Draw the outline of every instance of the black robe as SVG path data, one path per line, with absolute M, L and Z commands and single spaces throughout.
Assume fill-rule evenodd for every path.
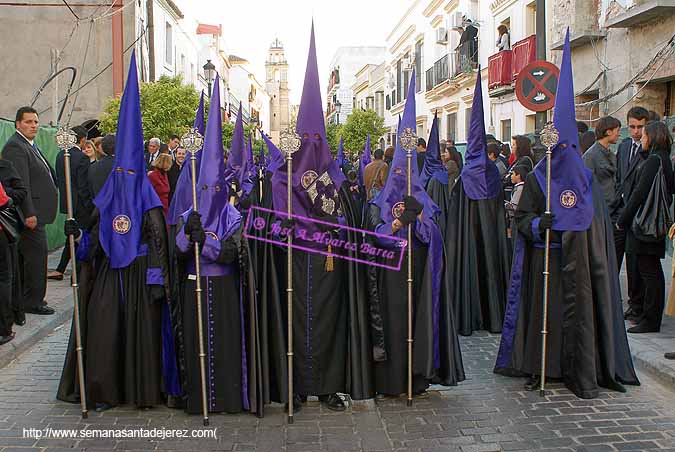
M 509 251 L 509 244 L 506 231 L 506 224 L 502 192 L 493 199 L 476 201 L 469 199 L 466 195 L 460 178 L 454 187 L 447 215 L 447 234 L 445 241 L 450 285 L 449 290 L 454 303 L 458 333 L 466 336 L 477 330 L 487 330 L 493 333 L 501 332 L 507 295 L 510 268 Z
M 443 244 L 438 227 L 432 219 L 416 220 L 413 248 L 413 392 L 422 392 L 432 383 L 454 385 L 465 379 L 461 355 L 443 262 Z M 397 396 L 407 391 L 407 267 L 408 255 L 405 251 L 400 271 L 372 266 L 369 281 L 370 311 L 373 347 L 375 388 L 378 393 Z M 379 208 L 371 203 L 368 220 L 368 229 L 375 231 L 380 226 L 380 233 L 391 233 L 390 225 L 385 224 L 381 219 Z M 438 292 L 438 362 L 435 362 L 434 352 L 433 297 L 435 276 Z M 441 266 L 439 275 L 435 275 L 432 265 L 433 253 L 437 253 Z M 384 247 L 386 243 L 371 241 L 372 246 Z M 401 238 L 406 236 L 405 230 L 400 230 Z
M 353 399 L 365 399 L 374 397 L 372 374 L 372 361 L 368 323 L 368 305 L 365 268 L 360 264 L 333 256 L 333 272 L 326 272 L 326 256 L 293 249 L 293 279 L 294 393 L 304 395 L 318 395 L 347 391 Z M 259 248 L 261 274 L 258 279 L 260 330 L 264 336 L 261 347 L 263 355 L 263 376 L 267 382 L 265 388 L 272 401 L 286 402 L 288 398 L 286 350 L 287 339 L 286 266 L 286 246 L 267 244 Z M 349 226 L 360 228 L 360 207 L 345 184 L 339 189 L 340 202 L 345 221 Z M 268 200 L 271 209 L 271 188 L 263 190 L 263 203 Z M 356 233 L 348 231 L 349 241 L 361 240 Z M 272 224 L 274 218 L 271 214 L 266 220 L 266 224 Z
M 594 216 L 590 229 L 580 232 L 551 232 L 552 246 L 550 264 L 547 335 L 547 377 L 562 378 L 566 386 L 580 398 L 594 398 L 599 394 L 599 386 L 624 392 L 623 384 L 640 385 L 634 370 L 624 326 L 612 228 L 603 196 L 598 184 L 593 183 Z M 516 214 L 517 234 L 508 304 L 495 372 L 510 376 L 540 374 L 542 312 L 544 253 L 544 234 L 539 234 L 536 219 L 545 211 L 545 198 L 533 172 L 527 178 Z
M 167 245 L 167 232 L 161 208 L 153 208 L 144 214 L 141 244 L 147 245 L 147 255 L 139 256 L 127 267 L 114 270 L 98 241 L 98 218 L 90 233 L 81 237 L 78 253 L 84 262 L 80 276 L 80 311 L 83 328 L 83 345 L 86 353 L 84 365 L 88 407 L 94 407 L 96 403 L 107 403 L 112 405 L 131 404 L 142 407 L 162 404 L 162 303 L 166 303 L 169 293 L 169 271 Z M 57 396 L 61 401 L 76 402 L 80 399 L 77 379 L 75 341 L 71 327 L 71 335 Z M 155 272 L 155 280 L 146 279 L 150 268 Z
M 448 225 L 447 214 L 450 208 L 450 203 L 451 193 L 447 184 L 444 184 L 434 177 L 431 177 L 428 182 L 426 188 L 427 192 L 435 204 L 441 209 L 441 213 L 437 219 L 437 223 L 444 240 L 447 240 L 448 236 Z
M 201 276 L 202 300 L 202 322 L 204 338 L 207 404 L 209 412 L 239 413 L 243 410 L 244 371 L 242 351 L 245 341 L 242 334 L 243 308 L 240 292 L 237 244 L 233 238 L 227 237 L 221 240 L 221 251 L 216 263 L 228 273 L 220 276 Z M 180 301 L 182 306 L 185 373 L 184 389 L 186 398 L 186 409 L 188 413 L 196 414 L 202 413 L 201 377 L 196 299 L 196 279 L 194 275 L 194 252 L 191 246 L 186 249 L 177 244 L 176 251 L 181 264 L 181 280 Z M 182 221 L 179 221 L 179 232 L 182 227 Z M 179 241 L 183 233 L 177 233 Z

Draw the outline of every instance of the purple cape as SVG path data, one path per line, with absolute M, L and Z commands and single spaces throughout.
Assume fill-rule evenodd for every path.
M 590 227 L 594 213 L 592 197 L 592 172 L 584 164 L 579 150 L 578 135 L 576 123 L 574 99 L 574 92 L 568 28 L 566 35 L 559 80 L 554 109 L 554 118 L 553 123 L 559 134 L 558 144 L 553 148 L 551 158 L 551 211 L 554 216 L 552 229 L 559 231 L 584 231 Z M 535 167 L 534 172 L 540 187 L 546 197 L 546 159 L 542 159 Z
M 127 267 L 140 255 L 139 250 L 141 243 L 143 218 L 145 213 L 152 208 L 161 207 L 161 202 L 147 176 L 143 153 L 143 134 L 136 60 L 134 51 L 132 53 L 126 86 L 121 100 L 113 169 L 111 173 L 94 202 L 100 213 L 99 241 L 104 251 L 109 258 L 111 267 L 116 269 Z

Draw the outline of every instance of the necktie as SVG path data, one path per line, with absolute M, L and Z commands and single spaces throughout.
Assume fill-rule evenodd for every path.
M 49 174 L 53 181 L 53 176 L 52 176 L 50 168 L 48 164 L 42 155 L 34 141 L 32 145 L 33 150 L 36 155 L 43 164 L 47 169 Z
M 633 141 L 631 149 L 630 162 L 632 162 L 637 154 L 640 146 L 638 143 L 634 142 Z

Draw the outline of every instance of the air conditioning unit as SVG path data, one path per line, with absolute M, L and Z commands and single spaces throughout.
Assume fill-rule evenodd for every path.
M 436 29 L 436 42 L 439 44 L 447 44 L 447 38 L 448 32 L 447 34 L 447 29 L 443 27 L 440 27 Z

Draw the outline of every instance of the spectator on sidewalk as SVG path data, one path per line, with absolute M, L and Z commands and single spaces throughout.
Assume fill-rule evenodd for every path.
M 494 162 L 498 169 L 500 177 L 503 177 L 507 170 L 507 168 L 499 157 L 500 153 L 500 146 L 495 143 L 489 143 L 487 146 L 488 156 L 490 160 Z
M 16 132 L 5 145 L 2 151 L 2 158 L 11 162 L 16 169 L 28 192 L 20 207 L 25 218 L 25 228 L 19 241 L 19 264 L 23 286 L 22 307 L 26 313 L 41 315 L 51 315 L 55 311 L 45 302 L 48 246 L 45 225 L 53 223 L 56 216 L 58 199 L 56 184 L 56 175 L 37 145 L 34 141 L 39 130 L 39 119 L 37 111 L 31 107 L 21 107 L 17 112 L 15 120 Z
M 168 213 L 170 188 L 168 173 L 172 165 L 172 159 L 169 153 L 161 153 L 153 163 L 154 169 L 147 173 L 153 187 L 162 203 L 165 217 Z
M 646 125 L 642 134 L 642 148 L 648 152 L 648 156 L 638 169 L 636 186 L 617 221 L 617 229 L 626 230 L 626 252 L 636 254 L 638 263 L 638 269 L 644 289 L 643 308 L 642 315 L 636 319 L 636 326 L 628 329 L 628 333 L 647 333 L 660 331 L 664 307 L 665 283 L 661 261 L 665 256 L 665 237 L 657 242 L 640 240 L 632 232 L 631 226 L 639 209 L 646 204 L 650 191 L 660 167 L 665 178 L 668 209 L 672 204 L 672 195 L 675 184 L 675 179 L 669 157 L 672 144 L 672 138 L 664 122 L 651 122 Z
M 584 164 L 591 170 L 596 181 L 600 184 L 607 204 L 609 205 L 615 198 L 615 190 L 616 156 L 611 152 L 610 147 L 618 142 L 619 138 L 621 124 L 619 120 L 611 116 L 607 116 L 599 119 L 595 129 L 596 142 L 583 155 Z
M 97 161 L 98 156 L 95 144 L 92 140 L 87 140 L 83 149 L 82 150 L 86 157 L 89 159 L 89 163 L 92 164 Z
M 377 149 L 374 153 L 374 160 L 365 167 L 364 172 L 364 183 L 367 199 L 369 201 L 382 190 L 387 179 L 388 173 L 388 165 L 383 161 L 384 154 L 381 149 Z
M 5 299 L 9 302 L 13 313 L 13 323 L 20 326 L 25 325 L 25 315 L 21 304 L 22 298 L 22 288 L 20 282 L 20 274 L 18 260 L 18 243 L 8 243 L 7 253 L 0 251 L 0 265 L 6 262 L 11 270 L 8 280 L 0 276 L 0 285 L 8 282 L 12 285 L 9 297 L 2 293 L 2 289 L 0 289 L 0 298 Z M 13 204 L 18 211 L 28 193 L 22 181 L 11 162 L 0 158 L 0 183 L 8 197 L 12 200 Z M 7 324 L 11 330 L 11 323 L 7 320 Z M 4 234 L 0 231 L 0 235 Z
M 103 155 L 98 161 L 89 168 L 88 179 L 93 199 L 95 199 L 101 189 L 105 183 L 113 167 L 114 161 L 115 135 L 110 134 L 103 137 L 101 144 Z

